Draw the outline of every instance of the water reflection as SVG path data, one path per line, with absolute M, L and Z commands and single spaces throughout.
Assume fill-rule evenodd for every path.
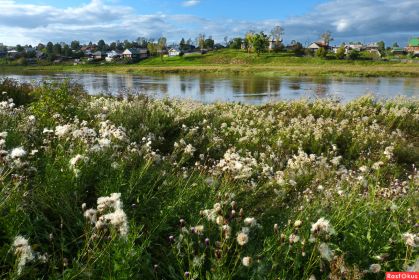
M 64 74 L 42 75 L 24 75 L 2 74 L 0 78 L 8 77 L 27 82 L 39 82 L 43 80 L 61 80 L 67 78 L 83 85 L 88 92 L 92 94 L 106 93 L 111 94 L 117 94 L 129 91 L 133 93 L 141 93 L 156 97 L 172 97 L 192 99 L 207 103 L 218 101 L 231 101 L 257 104 L 261 104 L 272 101 L 306 98 L 317 98 L 336 97 L 346 102 L 368 93 L 372 93 L 379 98 L 389 98 L 399 95 L 410 97 L 419 97 L 419 79 L 415 78 L 338 78 L 316 77 L 262 77 L 254 75 L 245 76 L 235 75 L 224 76 L 207 74 L 193 75 L 179 75 L 175 74 L 165 75 L 150 75 L 110 74 Z

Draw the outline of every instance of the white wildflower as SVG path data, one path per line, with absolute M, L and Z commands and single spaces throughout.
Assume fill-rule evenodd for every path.
M 294 223 L 294 227 L 298 228 L 302 225 L 302 221 L 300 220 L 296 220 Z
M 297 243 L 300 239 L 301 238 L 297 235 L 293 233 L 289 236 L 289 243 L 292 244 Z
M 13 243 L 14 250 L 14 254 L 18 257 L 18 275 L 20 275 L 21 274 L 23 269 L 27 262 L 31 261 L 34 259 L 34 255 L 30 245 L 29 244 L 28 240 L 21 236 L 16 236 Z
M 19 148 L 15 148 L 11 151 L 10 156 L 13 159 L 17 158 L 21 158 L 25 156 L 27 154 L 25 150 L 24 151 L 23 147 L 17 147 Z
M 405 242 L 406 246 L 413 247 L 417 247 L 417 243 L 419 243 L 419 238 L 414 234 L 407 232 L 402 235 L 403 239 Z
M 238 233 L 237 237 L 237 241 L 240 246 L 243 246 L 248 243 L 249 238 L 247 234 L 243 232 L 239 232 L 241 233 Z
M 244 224 L 250 227 L 253 227 L 257 225 L 257 222 L 255 218 L 251 217 L 248 217 L 244 219 Z
M 252 258 L 248 256 L 244 257 L 243 256 L 242 263 L 243 265 L 247 267 L 248 267 L 250 266 L 252 262 Z
M 331 225 L 329 221 L 322 217 L 316 223 L 312 224 L 311 230 L 312 234 L 317 235 L 331 235 L 335 234 L 335 232 L 332 225 Z
M 94 209 L 89 209 L 84 212 L 84 216 L 91 224 L 95 224 L 97 221 L 97 211 Z M 82 207 L 83 209 L 83 206 Z
M 381 265 L 379 264 L 371 264 L 369 270 L 370 272 L 375 273 L 379 273 L 381 270 Z
M 324 259 L 328 261 L 331 261 L 333 257 L 334 253 L 333 252 L 326 243 L 321 243 L 318 248 L 320 253 L 320 256 Z
M 103 212 L 107 210 L 111 209 L 115 210 L 122 209 L 122 201 L 120 200 L 121 194 L 122 193 L 112 193 L 110 196 L 100 197 L 97 199 L 97 210 L 102 213 Z

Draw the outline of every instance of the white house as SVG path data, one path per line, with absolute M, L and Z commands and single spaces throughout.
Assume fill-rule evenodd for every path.
M 175 48 L 170 48 L 172 49 L 169 49 L 168 53 L 169 57 L 179 56 L 181 52 L 179 49 Z
M 113 60 L 121 57 L 121 53 L 118 52 L 114 50 L 113 50 L 109 52 L 108 51 L 106 55 L 107 55 L 105 59 L 108 62 L 114 61 Z
M 128 48 L 130 49 L 126 49 L 122 54 L 123 59 L 124 58 L 133 59 L 143 59 L 148 57 L 148 50 L 143 48 Z
M 307 48 L 313 51 L 316 51 L 321 48 L 325 48 L 327 50 L 330 48 L 326 43 L 322 42 L 314 42 L 307 47 Z

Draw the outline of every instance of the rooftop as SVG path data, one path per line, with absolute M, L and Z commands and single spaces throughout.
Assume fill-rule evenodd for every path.
M 411 38 L 409 41 L 408 46 L 411 47 L 419 47 L 419 37 L 417 38 Z

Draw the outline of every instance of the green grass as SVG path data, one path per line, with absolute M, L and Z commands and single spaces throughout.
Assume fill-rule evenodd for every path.
M 259 56 L 236 50 L 221 50 L 202 55 L 198 54 L 194 55 L 179 57 L 165 57 L 162 62 L 161 57 L 155 57 L 147 59 L 135 64 L 124 65 L 118 64 L 90 64 L 73 66 L 72 63 L 59 65 L 39 66 L 13 66 L 1 65 L 0 70 L 4 72 L 29 72 L 34 71 L 57 72 L 61 71 L 70 72 L 102 72 L 127 73 L 160 72 L 177 73 L 206 72 L 235 73 L 271 73 L 272 75 L 317 76 L 327 75 L 344 76 L 406 76 L 419 77 L 419 64 L 415 63 L 402 63 L 364 60 L 337 60 L 332 58 L 332 56 L 327 59 L 323 59 L 312 57 L 297 57 L 290 53 L 264 53 Z
M 0 266 L 0 279 L 303 279 L 384 279 L 384 271 L 405 271 L 418 266 L 417 239 L 410 246 L 403 237 L 404 233 L 418 234 L 418 183 L 419 141 L 418 101 L 399 99 L 379 103 L 366 96 L 345 105 L 329 101 L 295 101 L 256 106 L 230 103 L 204 104 L 177 100 L 153 100 L 144 96 L 119 98 L 91 97 L 72 84 L 45 84 L 40 87 L 21 85 L 6 80 L 0 83 Z M 96 214 L 100 222 L 91 223 L 84 216 L 86 209 L 100 209 L 98 198 L 107 196 L 120 192 L 120 199 L 109 200 L 105 210 Z M 312 227 L 323 216 L 331 226 L 314 232 Z M 28 245 L 13 246 L 17 235 L 28 240 Z M 248 236 L 248 242 L 239 244 L 236 238 L 240 231 Z M 244 266 L 243 257 L 251 257 L 251 266 Z M 380 265 L 381 270 L 375 274 L 369 267 Z M 16 153 L 20 146 L 26 153 Z M 10 98 L 17 100 L 13 107 Z M 127 224 L 128 232 L 122 230 Z

